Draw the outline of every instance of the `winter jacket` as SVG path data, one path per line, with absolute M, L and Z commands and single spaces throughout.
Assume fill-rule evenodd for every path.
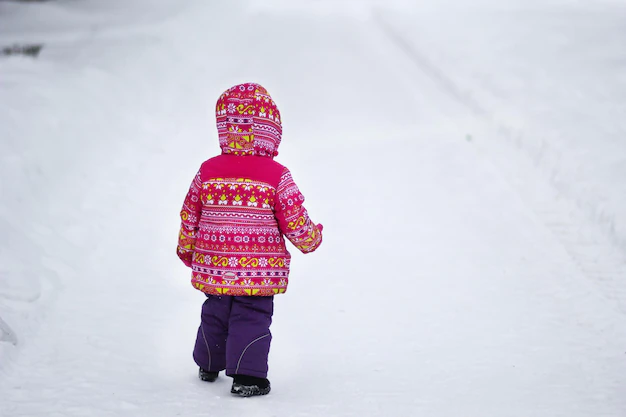
M 217 127 L 222 154 L 204 162 L 192 182 L 180 214 L 182 220 L 177 251 L 179 258 L 192 269 L 192 285 L 207 294 L 263 296 L 285 293 L 288 283 L 290 256 L 285 244 L 285 237 L 305 254 L 318 248 L 322 241 L 322 226 L 313 223 L 303 205 L 304 199 L 287 168 L 273 160 L 281 140 L 282 129 L 279 110 L 267 91 L 258 84 L 249 83 L 232 87 L 221 95 L 216 106 Z

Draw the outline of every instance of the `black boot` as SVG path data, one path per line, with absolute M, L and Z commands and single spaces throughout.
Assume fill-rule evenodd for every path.
M 199 368 L 199 378 L 203 381 L 213 382 L 218 378 L 219 372 L 217 372 L 207 371 L 201 368 Z
M 270 383 L 268 379 L 245 375 L 233 375 L 234 381 L 230 392 L 239 396 L 246 397 L 261 395 L 265 395 L 269 393 L 271 389 Z

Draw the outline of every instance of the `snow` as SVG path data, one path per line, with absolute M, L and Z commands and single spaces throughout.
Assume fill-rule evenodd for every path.
M 423 1 L 207 2 L 62 0 L 44 3 L 0 2 L 0 46 L 44 42 L 40 57 L 0 57 L 0 350 L 0 416 L 250 415 L 295 416 L 617 416 L 626 416 L 626 148 L 624 137 L 626 3 L 622 1 Z M 294 254 L 289 292 L 276 300 L 270 368 L 273 391 L 268 397 L 245 400 L 230 397 L 228 377 L 209 385 L 198 380 L 191 354 L 203 296 L 189 285 L 189 273 L 174 254 L 180 204 L 199 163 L 218 152 L 211 106 L 226 87 L 250 79 L 266 86 L 281 108 L 286 131 L 278 160 L 291 168 L 315 220 L 324 223 L 324 245 L 312 255 Z
M 605 229 L 622 249 L 626 249 L 626 192 L 623 179 L 626 175 L 626 156 L 623 152 L 623 135 L 626 125 L 620 116 L 626 109 L 626 78 L 624 74 L 624 22 L 626 18 L 626 3 L 611 7 L 595 3 L 574 2 L 567 7 L 548 8 L 530 3 L 515 11 L 489 10 L 478 20 L 459 13 L 447 15 L 438 20 L 438 26 L 422 24 L 421 20 L 430 18 L 428 14 L 404 14 L 402 19 L 394 18 L 395 31 L 428 51 L 432 67 L 449 77 L 456 87 L 476 105 L 480 103 L 480 114 L 499 130 L 498 139 L 512 142 L 544 172 L 558 192 L 576 203 L 580 209 Z

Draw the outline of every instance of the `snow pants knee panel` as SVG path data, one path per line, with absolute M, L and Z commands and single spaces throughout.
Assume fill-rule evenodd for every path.
M 229 335 L 227 341 L 227 366 L 226 371 L 227 375 L 240 374 L 266 378 L 268 370 L 268 357 L 272 336 L 270 330 L 273 312 L 273 296 L 268 297 L 234 297 L 229 323 Z
M 228 320 L 230 315 L 231 305 L 230 297 L 226 297 L 208 296 L 202 306 L 201 315 L 201 323 L 199 327 L 193 354 L 194 359 L 197 365 L 207 371 L 220 371 L 226 369 L 226 350 L 228 331 Z

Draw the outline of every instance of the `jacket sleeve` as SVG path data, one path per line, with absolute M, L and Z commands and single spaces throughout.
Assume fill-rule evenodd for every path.
M 200 171 L 198 171 L 190 187 L 185 199 L 180 215 L 182 221 L 179 234 L 177 250 L 177 255 L 187 266 L 191 267 L 199 221 L 201 216 L 202 204 L 200 196 L 200 192 L 202 184 L 201 182 Z
M 303 205 L 304 197 L 293 180 L 289 170 L 285 168 L 281 176 L 277 191 L 274 210 L 280 230 L 293 245 L 303 253 L 309 253 L 314 251 L 319 247 L 322 242 L 322 225 L 313 223 L 309 217 L 307 212 Z

